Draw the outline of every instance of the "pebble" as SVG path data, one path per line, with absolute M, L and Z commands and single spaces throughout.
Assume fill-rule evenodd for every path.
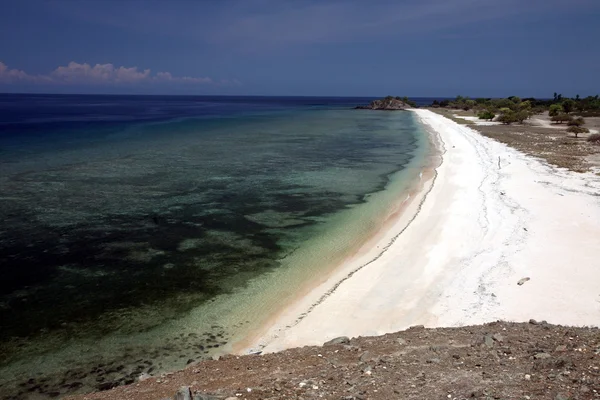
M 147 373 L 143 373 L 138 376 L 138 381 L 142 382 L 143 381 L 148 380 L 146 379 L 152 378 L 150 377 L 152 376 Z
M 371 357 L 371 355 L 369 351 L 364 351 L 359 358 L 360 361 L 363 362 L 368 361 Z

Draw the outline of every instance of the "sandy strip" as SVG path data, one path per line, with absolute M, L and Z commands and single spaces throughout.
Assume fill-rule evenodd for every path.
M 325 281 L 287 309 L 246 350 L 276 351 L 292 347 L 321 344 L 333 337 L 375 335 L 401 330 L 413 325 L 423 324 L 429 327 L 474 324 L 496 320 L 525 321 L 532 318 L 558 324 L 600 326 L 600 177 L 590 174 L 579 174 L 553 168 L 504 145 L 486 138 L 469 128 L 426 110 L 416 110 L 417 115 L 439 140 L 443 151 L 443 161 L 437 169 L 437 175 L 425 198 L 404 214 L 381 235 L 361 257 L 348 261 Z

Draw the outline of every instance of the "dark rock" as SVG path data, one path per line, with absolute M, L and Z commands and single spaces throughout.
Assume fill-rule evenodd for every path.
M 221 396 L 212 394 L 201 393 L 197 392 L 199 393 L 195 393 L 193 397 L 193 400 L 221 400 L 225 399 L 225 396 Z
M 98 390 L 100 391 L 104 391 L 112 389 L 114 387 L 118 386 L 118 383 L 116 382 L 108 381 L 110 382 L 105 382 L 98 385 L 97 386 Z
M 521 278 L 517 283 L 517 285 L 521 286 L 525 283 L 531 279 L 528 277 L 523 277 L 525 278 Z
M 367 361 L 371 359 L 371 353 L 370 355 L 369 351 L 364 351 L 359 358 L 360 361 L 363 362 Z
M 182 386 L 177 392 L 174 397 L 174 400 L 192 400 L 190 387 L 186 386 Z
M 333 339 L 329 341 L 324 343 L 324 346 L 327 346 L 341 344 L 348 344 L 350 343 L 350 339 L 349 338 L 345 336 L 341 336 Z
M 503 342 L 504 341 L 504 337 L 499 333 L 495 333 L 497 334 L 492 335 L 492 337 L 495 341 L 499 342 Z

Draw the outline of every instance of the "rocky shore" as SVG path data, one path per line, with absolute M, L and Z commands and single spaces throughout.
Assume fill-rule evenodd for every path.
M 527 323 L 496 322 L 484 325 L 455 328 L 424 329 L 421 325 L 404 331 L 377 337 L 337 338 L 319 347 L 303 347 L 265 355 L 229 356 L 192 365 L 185 370 L 153 377 L 143 376 L 138 383 L 92 394 L 79 396 L 71 399 L 124 400 L 159 399 L 189 400 L 248 399 L 307 399 L 314 398 L 337 399 L 505 399 L 600 399 L 600 330 L 596 328 L 579 328 L 560 326 L 532 320 Z

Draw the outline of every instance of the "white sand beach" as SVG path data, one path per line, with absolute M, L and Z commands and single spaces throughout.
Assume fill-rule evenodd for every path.
M 319 345 L 334 337 L 376 335 L 397 331 L 420 324 L 430 327 L 476 324 L 497 320 L 522 321 L 533 319 L 568 325 L 600 325 L 600 177 L 592 174 L 580 174 L 554 168 L 428 110 L 413 110 L 438 140 L 443 160 L 433 179 L 426 183 L 423 192 L 377 236 L 318 285 L 272 320 L 244 350 L 269 352 L 305 345 Z

